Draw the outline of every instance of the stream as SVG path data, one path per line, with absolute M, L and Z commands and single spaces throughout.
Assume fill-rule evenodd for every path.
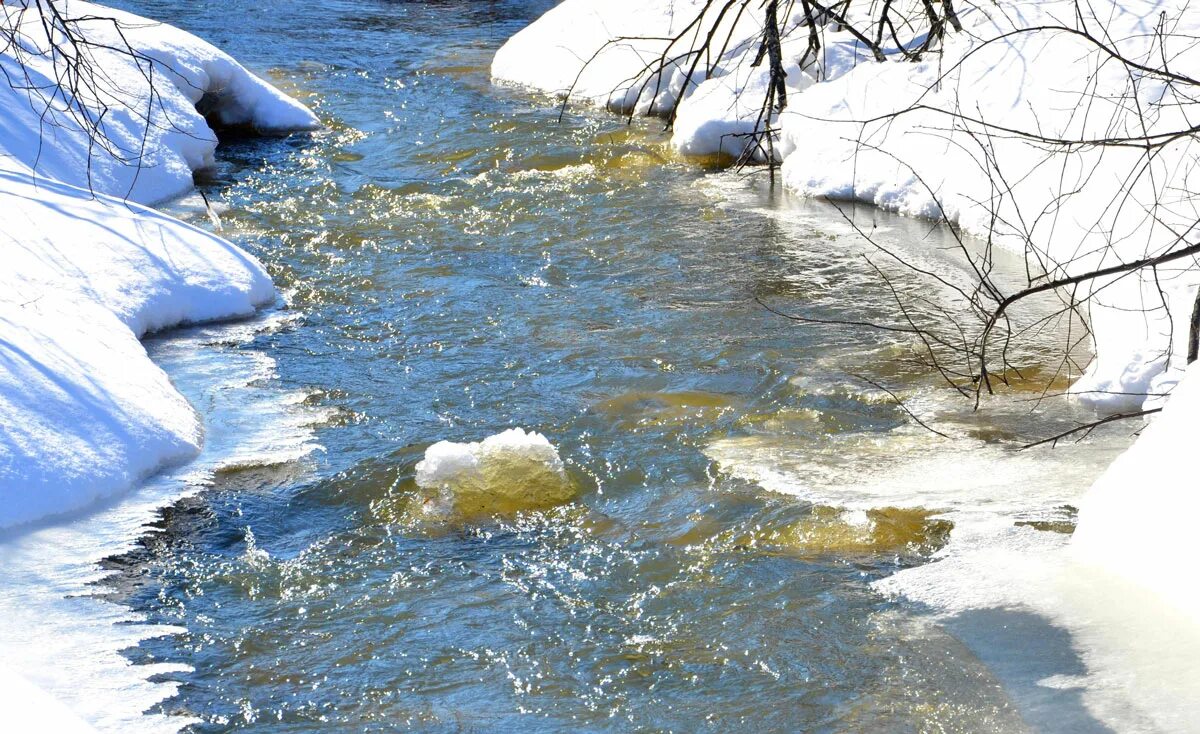
M 230 238 L 264 261 L 282 293 L 281 304 L 249 323 L 185 330 L 148 339 L 148 349 L 207 420 L 209 441 L 189 480 L 197 490 L 167 507 L 153 532 L 106 562 L 105 597 L 173 633 L 140 640 L 122 652 L 134 664 L 152 664 L 176 694 L 150 707 L 163 722 L 196 732 L 501 731 L 1107 732 L 1076 685 L 1035 686 L 1086 672 L 1068 634 L 1041 617 L 1009 609 L 946 623 L 926 594 L 895 581 L 923 568 L 953 568 L 955 547 L 1010 532 L 1057 549 L 1066 542 L 1080 495 L 1130 438 L 1115 430 L 1057 449 L 1019 451 L 1022 443 L 1059 432 L 1088 414 L 1066 401 L 1034 401 L 1052 374 L 1053 333 L 1028 347 L 1029 375 L 977 411 L 916 362 L 908 334 L 788 320 L 760 305 L 814 319 L 890 322 L 896 318 L 895 298 L 873 268 L 884 264 L 848 221 L 950 279 L 965 277 L 944 229 L 868 209 L 799 200 L 773 187 L 763 171 L 722 171 L 672 155 L 660 123 L 570 107 L 560 122 L 555 101 L 489 83 L 488 65 L 496 47 L 552 4 L 544 1 L 119 2 L 115 5 L 197 32 L 314 108 L 328 128 L 310 137 L 223 139 L 218 167 L 200 180 Z M 420 516 L 416 466 L 435 441 L 473 442 L 515 427 L 542 433 L 561 455 L 575 497 L 547 509 L 430 522 Z M 954 308 L 953 299 L 900 268 L 892 285 Z M 210 226 L 192 199 L 174 208 L 200 226 Z M 951 436 L 944 439 L 915 424 L 907 410 Z

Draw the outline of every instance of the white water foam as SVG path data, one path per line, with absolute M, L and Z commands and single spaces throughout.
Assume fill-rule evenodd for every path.
M 325 416 L 301 404 L 305 395 L 273 386 L 274 360 L 257 350 L 229 348 L 285 323 L 286 317 L 278 312 L 242 323 L 194 328 L 147 343 L 151 356 L 171 377 L 175 385 L 204 416 L 207 432 L 203 451 L 193 463 L 151 479 L 145 486 L 114 501 L 53 524 L 24 529 L 0 537 L 0 681 L 14 682 L 0 690 L 0 704 L 7 710 L 31 710 L 28 700 L 16 701 L 26 683 L 35 686 L 101 732 L 174 732 L 191 722 L 186 718 L 143 713 L 176 692 L 175 683 L 150 681 L 152 677 L 181 670 L 178 665 L 159 663 L 133 665 L 119 652 L 146 639 L 174 634 L 179 628 L 147 623 L 144 617 L 119 604 L 97 597 L 104 589 L 95 585 L 111 573 L 98 567 L 103 558 L 130 551 L 163 506 L 204 489 L 218 470 L 251 465 L 272 465 L 298 461 L 317 448 L 313 427 Z M 37 722 L 38 729 L 58 725 L 68 717 Z

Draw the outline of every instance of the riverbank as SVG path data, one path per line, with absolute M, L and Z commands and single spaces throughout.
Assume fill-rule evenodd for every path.
M 836 210 L 674 158 L 650 125 L 626 126 L 601 114 L 557 116 L 543 101 L 488 84 L 491 52 L 541 10 L 537 3 L 470 4 L 454 14 L 435 4 L 304 4 L 255 2 L 221 41 L 243 59 L 284 65 L 314 96 L 333 129 L 300 147 L 231 140 L 211 175 L 228 235 L 257 252 L 291 302 L 293 319 L 202 329 L 150 342 L 151 355 L 210 426 L 200 460 L 65 527 L 27 528 L 1 549 L 3 566 L 30 570 L 2 592 L 4 619 L 21 620 L 4 645 L 8 660 L 35 661 L 61 691 L 84 679 L 71 707 L 102 729 L 169 731 L 194 720 L 216 731 L 275 726 L 364 728 L 383 722 L 426 728 L 751 730 L 941 728 L 1025 732 L 1029 727 L 1175 731 L 1172 720 L 1137 711 L 1122 677 L 1097 677 L 1094 651 L 1120 649 L 1081 638 L 1103 607 L 1064 601 L 1053 621 L 985 610 L 1026 603 L 1031 579 L 1053 579 L 1062 562 L 1080 491 L 1129 439 L 1117 434 L 1054 452 L 1019 452 L 1013 435 L 1054 432 L 1083 413 L 1027 415 L 1019 391 L 984 416 L 953 403 L 891 335 L 795 327 L 756 305 L 755 297 L 831 319 L 884 318 L 895 305 L 860 257 L 866 250 Z M 519 442 L 553 469 L 551 510 L 465 522 L 437 511 L 455 483 L 479 484 L 504 427 L 537 431 Z M 915 252 L 940 275 L 953 277 L 951 230 L 861 207 L 883 243 Z M 220 27 L 228 8 L 164 1 L 161 12 L 193 29 Z M 297 460 L 314 438 L 303 419 L 279 407 L 315 404 L 339 417 L 320 433 L 321 459 Z M 917 428 L 888 396 L 847 372 L 893 387 L 920 418 L 954 426 L 950 442 Z M 1115 653 L 1106 672 L 1152 674 L 1142 692 L 1166 669 Z M 972 642 L 969 650 L 919 614 L 913 598 L 948 612 L 940 622 Z M 61 666 L 76 647 L 103 656 L 104 667 Z M 1174 675 L 1156 695 L 1187 702 L 1186 675 Z M 1156 712 L 1186 723 L 1190 712 L 1176 703 Z M 468 471 L 433 473 L 438 456 Z M 1085 593 L 1096 576 L 1072 575 Z M 20 634 L 42 619 L 45 635 Z
M 7 113 L 0 142 L 0 196 L 9 215 L 6 224 L 2 333 L 8 355 L 0 387 L 5 429 L 0 436 L 0 530 L 75 510 L 125 490 L 157 470 L 195 456 L 203 437 L 194 412 L 146 356 L 138 341 L 143 335 L 183 324 L 249 316 L 277 299 L 275 288 L 259 262 L 229 241 L 138 204 L 167 201 L 191 190 L 194 173 L 212 165 L 217 138 L 195 106 L 202 101 L 211 120 L 270 133 L 315 129 L 320 125 L 311 112 L 256 77 L 214 47 L 183 31 L 115 10 L 73 1 L 60 7 L 68 21 L 44 25 L 36 8 L 4 4 L 4 26 L 23 41 L 0 57 L 7 78 L 31 80 L 29 87 L 3 85 L 0 101 Z M 90 82 L 75 90 L 50 83 L 69 61 L 86 70 Z M 49 50 L 69 35 L 82 40 L 78 57 L 67 59 Z

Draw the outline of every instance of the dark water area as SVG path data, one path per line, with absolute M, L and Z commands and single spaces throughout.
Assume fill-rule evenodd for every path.
M 953 530 L 937 506 L 848 514 L 831 503 L 768 491 L 751 479 L 779 458 L 803 487 L 843 484 L 933 440 L 858 373 L 939 407 L 947 400 L 928 371 L 907 361 L 912 345 L 885 332 L 795 324 L 762 308 L 757 299 L 816 318 L 893 319 L 894 308 L 836 207 L 793 201 L 757 176 L 720 172 L 672 156 L 659 124 L 571 109 L 560 123 L 553 101 L 490 84 L 488 66 L 498 45 L 551 6 L 550 2 L 120 2 L 115 5 L 195 31 L 312 106 L 328 127 L 312 136 L 225 140 L 201 187 L 223 206 L 224 233 L 263 260 L 287 300 L 277 324 L 238 348 L 272 360 L 271 383 L 304 395 L 322 451 L 299 461 L 249 463 L 220 472 L 207 492 L 174 505 L 138 552 L 112 561 L 122 602 L 184 632 L 125 651 L 132 662 L 183 662 L 179 692 L 160 711 L 190 717 L 192 732 L 421 731 L 1024 731 L 1026 725 L 991 672 L 954 639 L 870 583 L 930 559 Z M 553 509 L 473 521 L 428 523 L 414 517 L 415 466 L 434 441 L 475 442 L 514 426 L 543 433 L 559 451 L 578 493 L 574 501 Z M 978 417 L 961 408 L 936 407 L 979 438 L 1052 427 L 1048 417 Z M 935 263 L 945 235 L 924 224 L 858 212 Z M 731 446 L 758 470 L 729 471 Z

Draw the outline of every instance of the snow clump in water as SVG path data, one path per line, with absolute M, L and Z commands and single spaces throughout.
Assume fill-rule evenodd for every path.
M 566 503 L 575 496 L 576 490 L 565 470 L 563 462 L 556 449 L 544 435 L 514 428 L 485 438 L 482 442 L 461 443 L 442 441 L 430 446 L 416 468 L 416 484 L 428 492 L 423 505 L 424 514 L 443 517 L 451 516 L 466 519 L 488 516 L 516 514 L 521 511 L 546 509 Z

